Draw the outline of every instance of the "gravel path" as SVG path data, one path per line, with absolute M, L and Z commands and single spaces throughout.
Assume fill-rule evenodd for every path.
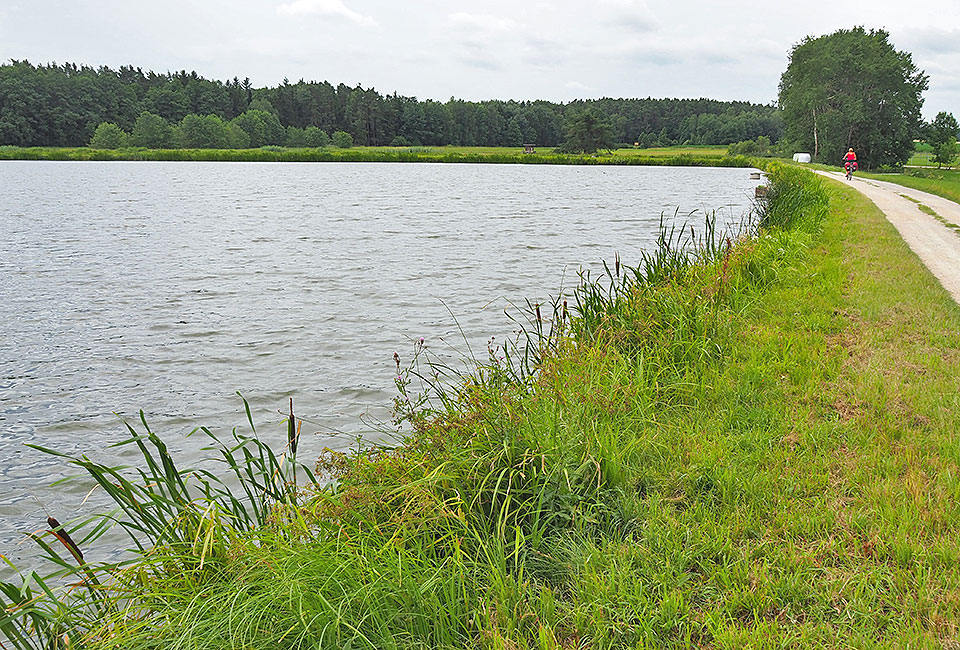
M 947 227 L 932 216 L 920 210 L 915 200 L 932 209 L 943 219 L 955 225 L 960 225 L 960 204 L 935 195 L 888 182 L 854 177 L 850 184 L 873 201 L 900 233 L 905 241 L 958 303 L 960 303 L 960 233 Z M 844 174 L 832 172 L 816 172 L 824 176 L 844 182 Z

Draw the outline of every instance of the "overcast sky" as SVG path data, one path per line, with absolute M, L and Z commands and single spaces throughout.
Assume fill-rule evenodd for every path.
M 888 30 L 895 46 L 913 53 L 914 62 L 931 76 L 924 112 L 928 119 L 943 109 L 960 116 L 960 2 L 956 0 L 858 0 L 753 2 L 713 0 L 558 0 L 531 2 L 520 0 L 165 0 L 157 3 L 134 0 L 0 0 L 0 60 L 27 59 L 34 63 L 68 61 L 113 67 L 128 64 L 156 71 L 192 69 L 209 78 L 250 77 L 256 86 L 275 85 L 284 79 L 328 80 L 425 98 L 568 100 L 601 97 L 706 97 L 727 100 L 774 101 L 791 46 L 803 38 L 857 25 Z

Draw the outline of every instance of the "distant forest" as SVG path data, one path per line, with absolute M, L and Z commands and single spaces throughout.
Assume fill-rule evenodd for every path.
M 304 146 L 319 140 L 309 133 L 349 133 L 355 145 L 410 145 L 513 146 L 528 143 L 551 147 L 562 143 L 567 117 L 588 107 L 599 111 L 613 123 L 615 139 L 621 143 L 639 142 L 644 146 L 728 144 L 765 136 L 777 142 L 784 126 L 775 106 L 704 99 L 602 99 L 555 103 L 544 101 L 432 101 L 397 95 L 383 95 L 373 89 L 321 82 L 284 82 L 277 87 L 254 88 L 249 79 L 227 81 L 207 80 L 195 72 L 155 73 L 132 67 L 94 68 L 72 64 L 38 65 L 15 60 L 0 66 L 0 145 L 73 147 L 87 145 L 100 123 L 113 123 L 128 134 L 151 120 L 174 128 L 171 133 L 196 132 L 195 124 L 221 123 L 239 137 L 215 144 L 175 143 L 184 146 Z

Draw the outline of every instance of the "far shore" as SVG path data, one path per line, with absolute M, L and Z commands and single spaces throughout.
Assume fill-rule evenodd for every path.
M 193 161 L 238 162 L 421 162 L 520 164 L 697 166 L 724 167 L 752 167 L 753 163 L 749 157 L 727 155 L 727 147 L 674 147 L 649 149 L 629 148 L 602 151 L 595 154 L 575 154 L 559 153 L 550 147 L 536 148 L 531 154 L 518 147 L 404 147 L 300 148 L 266 147 L 255 149 L 153 149 L 137 148 L 109 149 L 0 146 L 0 160 L 81 161 Z

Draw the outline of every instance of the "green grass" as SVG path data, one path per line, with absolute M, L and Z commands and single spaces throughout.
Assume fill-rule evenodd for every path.
M 676 234 L 664 233 L 659 250 L 631 269 L 615 261 L 606 277 L 582 284 L 572 305 L 535 308 L 530 315 L 528 365 L 518 363 L 522 349 L 498 350 L 455 390 L 402 413 L 415 427 L 405 445 L 348 455 L 326 453 L 317 468 L 336 482 L 293 499 L 289 490 L 279 491 L 262 526 L 237 526 L 198 496 L 181 534 L 126 569 L 106 567 L 98 573 L 107 605 L 91 614 L 55 607 L 48 599 L 20 605 L 6 622 L 35 613 L 59 634 L 71 627 L 73 644 L 102 648 L 905 648 L 948 648 L 960 641 L 960 412 L 955 391 L 960 378 L 960 310 L 871 203 L 843 184 L 818 180 L 798 168 L 772 165 L 771 200 L 757 237 L 703 246 L 693 259 Z M 406 395 L 419 376 L 433 382 L 432 367 L 418 364 L 403 372 L 398 384 Z M 176 475 L 162 469 L 143 479 L 166 486 Z M 253 476 L 277 472 L 271 462 Z
M 936 163 L 932 163 L 933 152 L 921 152 L 917 151 L 908 160 L 906 164 L 909 166 L 932 166 L 936 167 Z
M 935 154 L 932 146 L 925 142 L 916 143 L 915 151 L 907 163 L 908 166 L 921 166 L 937 168 L 941 166 L 931 160 Z
M 940 170 L 911 170 L 907 173 L 901 174 L 860 174 L 864 177 L 887 181 L 934 194 L 953 201 L 960 203 L 960 171 Z
M 26 148 L 3 146 L 0 150 L 0 160 L 123 161 L 209 161 L 232 162 L 432 162 L 479 163 L 650 165 L 750 167 L 751 161 L 743 156 L 726 156 L 726 147 L 704 148 L 621 149 L 592 156 L 555 153 L 552 148 L 539 148 L 535 154 L 524 154 L 521 148 L 500 147 L 356 147 L 348 149 L 324 148 L 319 149 L 270 147 L 242 150 L 220 149 L 172 149 L 164 150 L 138 149 L 103 150 L 84 148 Z
M 672 157 L 683 154 L 698 157 L 708 158 L 713 157 L 721 158 L 727 155 L 728 145 L 705 145 L 703 146 L 686 146 L 643 148 L 621 148 L 614 151 L 614 155 L 650 157 Z
M 934 154 L 931 152 L 915 152 L 908 160 L 906 165 L 912 167 L 930 167 L 936 169 L 956 169 L 957 165 L 955 160 L 951 165 L 943 165 L 933 161 Z

